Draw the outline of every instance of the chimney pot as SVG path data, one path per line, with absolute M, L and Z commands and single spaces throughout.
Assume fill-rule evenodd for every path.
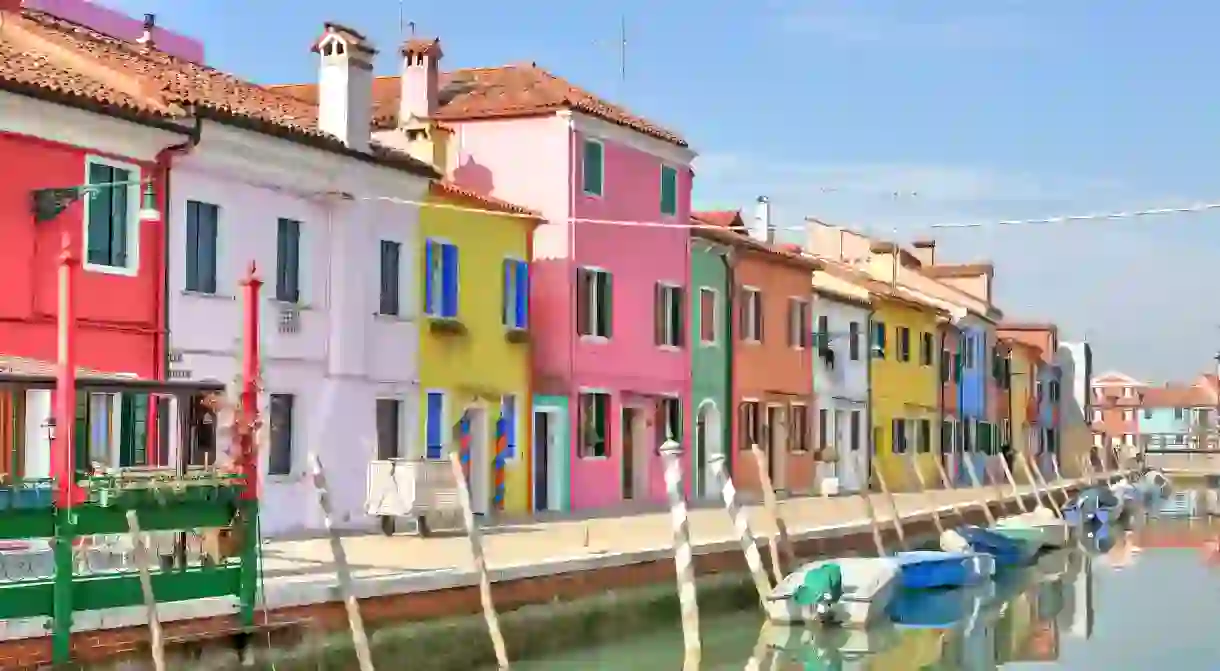
M 156 24 L 156 19 L 155 14 L 149 13 L 145 13 L 143 23 L 143 33 L 141 37 L 137 39 L 137 42 L 147 48 L 151 48 L 155 46 L 155 40 L 154 35 Z
M 439 104 L 439 62 L 444 57 L 439 39 L 412 38 L 403 43 L 400 49 L 402 60 L 402 69 L 400 79 L 400 102 L 398 119 L 400 126 L 412 118 L 421 119 L 428 119 L 434 116 Z
M 752 221 L 747 230 L 750 237 L 757 241 L 766 243 L 773 242 L 774 232 L 771 222 L 770 202 L 768 196 L 759 196 L 756 200 L 755 214 Z
M 312 50 L 320 55 L 318 129 L 337 137 L 349 148 L 359 151 L 368 151 L 371 139 L 373 64 L 377 51 L 363 35 L 352 29 L 328 21 L 324 26 L 324 33 L 315 44 Z

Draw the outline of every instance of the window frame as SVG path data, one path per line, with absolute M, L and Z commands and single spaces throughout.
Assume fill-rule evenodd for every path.
M 84 159 L 84 178 L 81 183 L 89 186 L 91 168 L 95 165 L 129 172 L 129 180 L 135 182 L 123 187 L 126 200 L 124 265 L 111 265 L 89 261 L 89 218 L 95 197 L 91 194 L 87 194 L 82 198 L 81 223 L 82 236 L 81 241 L 81 266 L 85 271 L 107 274 L 133 277 L 138 275 L 140 266 L 140 241 L 141 225 L 140 216 L 142 193 L 143 173 L 140 165 L 95 154 L 87 154 Z
M 424 250 L 423 257 L 424 275 L 421 285 L 424 295 L 423 313 L 433 319 L 460 321 L 461 315 L 461 290 L 460 263 L 461 247 L 445 237 L 426 237 L 424 241 Z M 458 264 L 451 276 L 447 271 L 445 260 L 445 248 L 453 249 L 453 260 Z M 451 277 L 453 282 L 452 304 L 448 306 L 446 279 Z M 439 285 L 433 286 L 429 282 L 436 283 L 438 278 L 433 276 L 434 272 L 439 274 Z M 432 268 L 429 263 L 429 258 L 435 259 L 436 269 Z M 430 257 L 429 250 L 436 250 Z M 440 295 L 433 295 L 438 289 Z
M 303 302 L 302 271 L 303 224 L 301 220 L 288 217 L 277 217 L 276 227 L 276 281 L 273 295 L 275 300 L 282 303 L 299 305 Z M 281 238 L 290 227 L 286 228 L 285 223 L 295 224 L 295 267 L 289 269 L 287 260 L 280 253 L 288 248 L 281 249 Z
M 654 300 L 659 301 L 660 305 L 654 305 L 654 320 L 658 320 L 654 325 L 655 344 L 662 349 L 673 350 L 683 349 L 685 343 L 685 339 L 684 287 L 674 281 L 659 281 L 654 286 Z
M 659 172 L 659 185 L 660 189 L 659 200 L 659 209 L 661 217 L 666 218 L 676 217 L 679 209 L 678 184 L 679 184 L 678 171 L 675 167 L 662 163 Z M 673 212 L 667 212 L 665 208 L 665 204 L 666 179 L 667 175 L 672 175 L 672 198 Z M 603 155 L 603 171 L 604 169 L 604 153 Z
M 524 331 L 529 330 L 530 316 L 530 263 L 522 257 L 508 255 L 502 259 L 501 288 L 501 324 L 509 330 Z M 524 269 L 525 286 L 523 291 L 521 270 Z M 510 270 L 512 279 L 510 284 Z
M 762 449 L 762 437 L 763 405 L 760 399 L 754 398 L 740 398 L 736 410 L 739 424 L 738 435 L 740 442 L 738 447 L 740 451 L 750 451 L 753 445 L 757 445 Z M 746 414 L 746 409 L 751 409 L 752 413 Z M 749 417 L 749 422 L 744 421 L 745 417 Z
M 375 399 L 376 425 L 376 455 L 378 459 L 400 458 L 404 456 L 403 448 L 406 443 L 406 401 L 401 396 L 387 395 L 377 395 Z M 393 439 L 394 455 L 389 455 L 383 449 L 382 440 L 383 436 L 381 424 L 383 403 L 393 403 L 395 428 Z
M 380 239 L 379 244 L 379 285 L 378 316 L 399 317 L 402 313 L 402 295 L 403 275 L 402 271 L 403 243 L 396 240 Z M 387 251 L 394 249 L 393 272 L 393 278 L 387 278 Z
M 713 346 L 719 344 L 720 332 L 719 314 L 720 310 L 719 292 L 715 287 L 699 287 L 699 300 L 698 304 L 699 316 L 699 341 L 702 346 Z M 705 338 L 705 324 L 704 319 L 710 314 L 712 338 L 709 340 Z M 711 296 L 712 306 L 710 311 L 706 310 L 703 302 L 705 294 Z
M 811 444 L 810 427 L 810 409 L 808 403 L 798 402 L 791 402 L 787 410 L 787 430 L 788 451 L 793 454 L 806 454 L 810 452 Z M 801 427 L 799 433 L 796 429 L 796 418 L 799 413 Z
M 763 340 L 763 294 L 761 288 L 746 285 L 741 287 L 742 301 L 740 318 L 742 329 L 741 338 L 742 342 L 754 344 L 761 344 Z
M 598 389 L 581 389 L 577 395 L 577 458 L 583 460 L 608 460 L 613 452 L 612 448 L 611 413 L 613 409 L 612 397 L 609 391 Z M 592 399 L 605 398 L 605 407 L 602 413 L 603 421 L 603 433 L 601 442 L 603 446 L 603 454 L 587 453 L 588 445 L 585 440 L 584 423 L 585 412 L 584 403 L 585 396 Z M 592 410 L 596 410 L 595 404 Z
M 922 366 L 929 367 L 933 365 L 935 360 L 934 349 L 933 350 L 934 343 L 933 334 L 926 331 L 920 331 L 920 363 Z
M 854 409 L 849 411 L 849 448 L 851 452 L 858 452 L 861 446 L 861 441 L 863 429 L 863 411 Z
M 185 229 L 186 243 L 184 247 L 185 261 L 183 290 L 188 293 L 206 295 L 216 295 L 218 291 L 218 275 L 220 251 L 220 214 L 222 210 L 220 205 L 191 199 L 185 202 Z M 210 261 L 210 278 L 200 274 L 201 261 L 199 239 L 200 224 L 205 218 L 201 217 L 200 213 L 205 207 L 215 215 L 211 220 L 211 245 L 212 257 Z M 201 282 L 201 278 L 210 280 L 210 282 Z M 192 225 L 196 234 L 192 237 Z
M 885 360 L 888 347 L 888 340 L 887 323 L 884 321 L 874 320 L 871 325 L 870 348 L 869 346 L 871 358 Z
M 450 425 L 450 398 L 447 390 L 439 388 L 429 388 L 423 390 L 421 396 L 423 400 L 423 422 L 424 429 L 422 458 L 429 461 L 437 461 L 446 458 L 446 431 Z M 440 398 L 439 425 L 439 443 L 438 447 L 439 453 L 433 457 L 429 451 L 432 446 L 429 441 L 429 399 L 435 395 Z
M 909 326 L 899 325 L 896 328 L 896 361 L 907 363 L 911 362 L 911 330 Z
M 271 392 L 268 397 L 268 442 L 267 473 L 269 478 L 289 478 L 298 472 L 296 448 L 298 441 L 298 434 L 296 406 L 297 394 L 290 392 Z M 275 418 L 275 402 L 277 398 L 286 398 L 288 402 L 287 410 L 288 414 L 287 441 L 287 470 L 281 471 L 275 469 L 275 465 L 282 465 L 276 457 L 277 447 L 276 437 L 285 435 L 276 433 L 277 425 Z
M 582 140 L 580 157 L 581 161 L 581 190 L 584 196 L 596 198 L 605 198 L 605 143 L 601 139 L 585 137 Z M 598 182 L 596 191 L 590 191 L 589 175 L 587 169 L 588 163 L 587 155 L 589 146 L 598 146 Z
M 577 325 L 577 334 L 582 341 L 607 342 L 614 336 L 613 320 L 614 316 L 613 299 L 613 273 L 604 267 L 592 266 L 579 266 L 577 270 L 577 301 L 587 300 L 586 309 L 588 324 L 581 324 L 579 305 L 574 315 Z M 601 296 L 600 286 L 596 280 L 600 277 L 608 278 L 607 290 L 609 290 L 607 306 L 599 305 Z M 579 296 L 580 272 L 588 273 L 588 296 Z M 607 314 L 606 321 L 602 324 L 602 313 Z M 605 333 L 599 333 L 601 326 L 605 326 Z
M 682 406 L 681 397 L 677 394 L 663 394 L 658 396 L 657 410 L 661 415 L 662 424 L 658 427 L 658 446 L 661 442 L 672 440 L 680 444 L 684 442 L 684 410 Z
M 906 430 L 907 419 L 903 418 L 891 418 L 891 453 L 896 454 L 905 454 L 908 450 Z
M 788 343 L 790 348 L 799 351 L 805 350 L 808 346 L 812 332 L 812 303 L 810 299 L 798 296 L 790 296 L 787 303 Z
M 860 339 L 860 322 L 856 321 L 849 321 L 849 358 L 852 362 L 861 360 L 859 343 Z

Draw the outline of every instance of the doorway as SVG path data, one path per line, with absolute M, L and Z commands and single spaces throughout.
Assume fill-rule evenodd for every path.
M 648 453 L 643 436 L 643 412 L 640 408 L 632 406 L 623 406 L 620 425 L 621 435 L 621 477 L 622 497 L 625 501 L 637 499 L 641 492 L 646 492 L 647 473 L 644 462 Z
M 784 463 L 786 454 L 787 430 L 783 406 L 777 405 L 768 405 L 766 411 L 767 443 L 767 469 L 775 490 L 781 491 L 786 489 L 786 483 Z
M 487 409 L 480 407 L 471 407 L 466 410 L 470 428 L 470 480 L 472 511 L 479 515 L 486 515 L 491 505 L 491 454 L 487 421 Z
M 721 421 L 719 411 L 715 401 L 706 400 L 698 407 L 695 426 L 696 433 L 694 462 L 697 466 L 694 470 L 696 480 L 694 484 L 696 496 L 700 498 L 714 498 L 721 485 L 711 464 L 713 459 L 723 453 Z M 724 467 L 728 467 L 727 462 Z
M 556 410 L 534 410 L 533 426 L 534 502 L 536 511 L 559 511 L 562 505 L 560 492 L 562 473 L 562 457 L 559 451 L 559 431 L 560 413 Z

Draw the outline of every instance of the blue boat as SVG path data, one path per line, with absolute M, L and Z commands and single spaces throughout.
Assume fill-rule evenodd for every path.
M 996 567 L 1023 566 L 1029 564 L 1040 549 L 1040 544 L 1027 539 L 1007 537 L 993 531 L 972 525 L 967 525 L 948 531 L 942 539 L 942 547 L 947 550 L 961 549 L 993 556 Z
M 1117 496 L 1107 487 L 1094 487 L 1085 490 L 1078 495 L 1076 499 L 1063 508 L 1064 520 L 1073 525 L 1100 524 L 1107 524 L 1115 520 L 1121 511 L 1123 504 L 1123 500 Z
M 898 629 L 950 629 L 980 612 L 985 605 L 996 598 L 996 585 L 990 581 L 964 589 L 944 590 L 907 590 L 902 592 L 890 603 L 889 610 L 891 619 Z
M 894 557 L 900 569 L 900 587 L 907 589 L 931 589 L 966 586 L 990 580 L 995 571 L 995 559 L 991 555 L 970 552 L 925 550 L 896 553 Z

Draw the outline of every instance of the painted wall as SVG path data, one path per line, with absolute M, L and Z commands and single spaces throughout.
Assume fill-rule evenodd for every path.
M 990 417 L 987 399 L 991 369 L 989 355 L 990 330 L 985 322 L 972 315 L 963 320 L 961 331 L 961 350 L 964 355 L 959 393 L 959 407 L 966 441 L 962 446 L 971 448 L 963 451 L 963 458 L 972 459 L 978 476 L 982 477 L 986 470 L 987 456 L 978 451 L 979 437 L 985 431 L 990 431 Z M 959 463 L 957 478 L 959 483 L 970 484 L 969 470 Z
M 840 488 L 846 491 L 855 491 L 867 485 L 869 466 L 869 339 L 870 308 L 866 303 L 853 303 L 825 294 L 815 296 L 813 326 L 816 333 L 820 316 L 825 316 L 830 337 L 829 346 L 834 356 L 833 366 L 816 353 L 812 358 L 814 387 L 817 410 L 814 426 L 815 450 L 823 430 L 837 459 L 831 464 L 823 464 L 823 471 L 839 479 Z M 858 413 L 859 438 L 853 451 L 851 442 L 851 418 L 853 412 Z M 852 358 L 851 336 L 852 324 L 856 325 L 856 358 Z M 820 427 L 823 417 L 821 410 L 825 410 L 826 428 Z M 862 299 L 867 302 L 867 291 Z
M 940 430 L 942 459 L 948 474 L 956 474 L 961 454 L 961 424 L 960 400 L 962 369 L 961 331 L 951 322 L 943 322 L 940 326 L 939 339 L 941 350 L 938 366 L 940 370 L 940 416 L 942 424 Z M 942 482 L 938 472 L 936 482 Z
M 712 454 L 723 454 L 730 459 L 734 456 L 731 449 L 733 410 L 730 404 L 729 381 L 730 375 L 729 342 L 731 326 L 728 309 L 729 290 L 727 258 L 729 248 L 692 237 L 691 243 L 690 284 L 692 289 L 690 301 L 691 403 L 694 409 L 695 437 L 706 431 L 703 448 L 693 442 L 689 460 L 690 492 L 695 498 L 715 498 L 719 496 L 718 486 L 707 464 Z M 715 337 L 710 341 L 704 339 L 702 332 L 704 309 L 701 292 L 704 288 L 714 292 L 715 306 Z
M 916 464 L 927 482 L 934 482 L 939 475 L 933 460 L 939 449 L 938 410 L 939 373 L 936 363 L 939 354 L 934 353 L 932 365 L 922 365 L 919 358 L 921 333 L 937 333 L 937 317 L 931 308 L 922 309 L 911 303 L 875 298 L 871 332 L 873 343 L 871 404 L 875 450 L 873 468 L 882 472 L 889 487 L 895 491 L 910 490 L 916 487 L 918 482 L 912 471 L 912 463 Z M 927 420 L 930 424 L 931 445 L 922 452 L 915 451 L 916 431 L 911 420 Z M 902 454 L 895 450 L 893 423 L 895 419 L 907 420 L 906 432 L 907 452 Z M 910 328 L 910 361 L 899 361 L 899 327 Z M 876 334 L 884 325 L 885 348 L 879 348 Z
M 1037 456 L 1037 406 L 1034 398 L 1038 359 L 1025 347 L 1013 346 L 1010 357 L 1011 374 L 1012 441 L 1013 453 L 1021 459 L 1025 459 L 1025 455 Z M 1028 477 L 1019 459 L 1013 461 L 1014 476 L 1020 481 L 1028 481 Z
M 1140 427 L 1142 432 L 1156 442 L 1163 439 L 1169 444 L 1180 444 L 1186 442 L 1186 437 L 1192 433 L 1191 409 L 1187 408 L 1163 407 L 1145 407 L 1141 410 Z M 1180 440 L 1175 436 L 1182 436 Z
M 472 445 L 472 458 L 483 475 L 489 476 L 492 487 L 472 486 L 472 494 L 493 497 L 484 503 L 494 511 L 495 433 L 503 396 L 514 396 L 516 435 L 511 438 L 517 447 L 505 461 L 505 491 L 502 509 L 508 512 L 529 512 L 531 491 L 531 441 L 529 404 L 530 344 L 509 341 L 503 318 L 504 259 L 529 260 L 529 238 L 532 221 L 515 216 L 483 213 L 440 207 L 421 209 L 417 248 L 421 255 L 405 261 L 423 269 L 425 240 L 454 244 L 458 250 L 458 318 L 464 332 L 454 333 L 436 328 L 433 320 L 425 316 L 419 340 L 421 394 L 431 391 L 444 391 L 447 405 L 446 429 L 458 421 L 467 403 L 480 403 L 487 408 L 485 434 L 490 440 L 482 445 Z M 429 194 L 428 201 L 468 208 L 480 206 L 462 199 Z M 426 421 L 417 426 L 417 445 L 426 444 Z M 422 296 L 422 288 L 414 288 Z
M 416 258 L 418 209 L 385 202 L 318 198 L 317 193 L 334 190 L 377 194 L 418 201 L 425 197 L 426 181 L 416 177 L 270 137 L 205 123 L 197 149 L 176 160 L 172 178 L 170 304 L 171 347 L 182 358 L 174 365 L 181 377 L 234 381 L 238 373 L 242 306 L 237 285 L 252 260 L 264 282 L 260 324 L 263 359 L 264 409 L 270 393 L 294 395 L 291 465 L 288 473 L 268 475 L 268 433 L 264 431 L 259 467 L 264 476 L 263 529 L 270 536 L 323 527 L 316 507 L 299 504 L 313 495 L 307 475 L 307 454 L 317 452 L 326 468 L 338 526 L 372 530 L 376 522 L 364 513 L 368 462 L 376 457 L 376 400 L 381 398 L 401 401 L 399 449 L 402 456 L 416 452 L 414 426 L 418 426 L 418 282 L 415 263 L 401 263 L 401 314 L 397 317 L 374 316 L 378 306 L 380 240 L 402 243 L 404 261 Z M 216 294 L 185 291 L 186 206 L 192 200 L 219 205 Z M 301 221 L 300 301 L 296 306 L 275 301 L 278 219 L 282 217 Z M 280 326 L 295 311 L 296 329 Z
M 1092 433 L 1087 419 L 1092 408 L 1090 395 L 1092 371 L 1091 347 L 1085 342 L 1061 342 L 1055 356 L 1054 362 L 1059 374 L 1061 391 L 1058 399 L 1050 399 L 1058 416 L 1054 418 L 1060 447 L 1060 460 L 1064 474 L 1068 476 L 1080 474 L 1079 460 L 1093 453 L 1092 442 Z
M 789 302 L 793 297 L 811 300 L 811 268 L 798 265 L 766 252 L 739 250 L 735 277 L 735 323 L 740 325 L 742 305 L 742 289 L 749 287 L 761 291 L 763 332 L 761 342 L 744 340 L 738 335 L 734 351 L 734 407 L 739 409 L 743 401 L 758 401 L 761 405 L 764 419 L 760 436 L 756 436 L 768 457 L 773 460 L 772 472 L 774 488 L 791 492 L 810 492 L 814 490 L 817 467 L 812 430 L 814 419 L 812 360 L 815 355 L 811 349 L 793 347 L 788 340 Z M 739 427 L 733 438 L 737 459 L 734 480 L 739 490 L 761 493 L 757 461 L 749 456 L 750 447 Z M 794 450 L 791 416 L 794 407 L 807 416 L 805 443 L 810 448 L 804 451 Z M 768 406 L 778 406 L 782 417 L 778 426 L 768 425 L 765 419 Z

